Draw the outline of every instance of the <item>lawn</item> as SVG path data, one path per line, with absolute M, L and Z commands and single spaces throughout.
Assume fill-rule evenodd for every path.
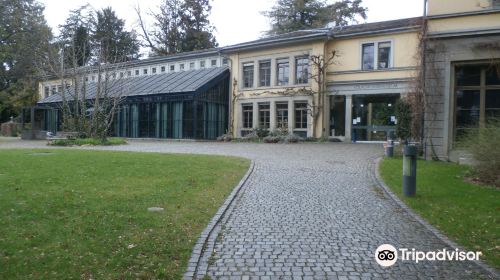
M 495 268 L 500 268 L 500 191 L 494 188 L 478 186 L 464 181 L 464 176 L 470 171 L 469 167 L 450 163 L 426 161 L 418 161 L 417 168 L 417 196 L 413 198 L 403 198 L 404 202 L 449 237 L 469 250 L 481 251 L 486 261 Z M 402 158 L 396 158 L 392 159 L 384 159 L 380 167 L 381 175 L 388 186 L 402 199 Z
M 179 279 L 184 272 L 193 247 L 200 234 L 214 214 L 248 169 L 249 161 L 240 158 L 212 156 L 69 150 L 0 150 L 0 279 Z M 147 207 L 161 207 L 166 210 L 159 212 L 149 212 Z

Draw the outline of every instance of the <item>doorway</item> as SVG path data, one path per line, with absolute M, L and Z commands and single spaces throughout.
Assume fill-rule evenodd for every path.
M 380 94 L 375 95 L 357 95 L 353 96 L 352 116 L 352 139 L 355 141 L 384 141 L 395 138 L 395 132 L 397 121 L 395 114 L 395 104 L 399 98 L 399 94 Z

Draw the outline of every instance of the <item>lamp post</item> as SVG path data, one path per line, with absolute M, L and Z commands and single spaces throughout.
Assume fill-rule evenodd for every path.
M 403 152 L 403 192 L 404 196 L 411 197 L 415 196 L 416 192 L 416 177 L 417 155 L 417 149 L 415 145 L 405 145 Z

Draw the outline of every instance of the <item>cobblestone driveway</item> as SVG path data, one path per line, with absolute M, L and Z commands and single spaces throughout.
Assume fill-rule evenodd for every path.
M 299 144 L 293 145 L 181 142 L 134 141 L 129 145 L 103 148 L 117 150 L 236 155 L 251 158 L 255 163 L 255 170 L 234 202 L 226 217 L 212 254 L 204 258 L 198 272 L 214 278 L 233 278 L 238 279 L 256 276 L 260 279 L 292 278 L 319 279 L 478 279 L 482 271 L 471 262 L 421 262 L 417 264 L 400 261 L 390 268 L 382 268 L 374 260 L 375 249 L 381 244 L 388 243 L 400 248 L 413 248 L 424 251 L 443 249 L 447 246 L 402 210 L 377 187 L 373 175 L 373 159 L 381 154 L 381 145 L 347 144 L 334 143 L 328 144 Z

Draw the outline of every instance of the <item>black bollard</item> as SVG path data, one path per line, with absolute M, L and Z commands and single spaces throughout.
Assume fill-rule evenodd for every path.
M 417 150 L 416 146 L 412 145 L 405 145 L 403 152 L 403 192 L 404 196 L 411 197 L 415 196 L 416 192 L 416 178 L 417 156 Z

